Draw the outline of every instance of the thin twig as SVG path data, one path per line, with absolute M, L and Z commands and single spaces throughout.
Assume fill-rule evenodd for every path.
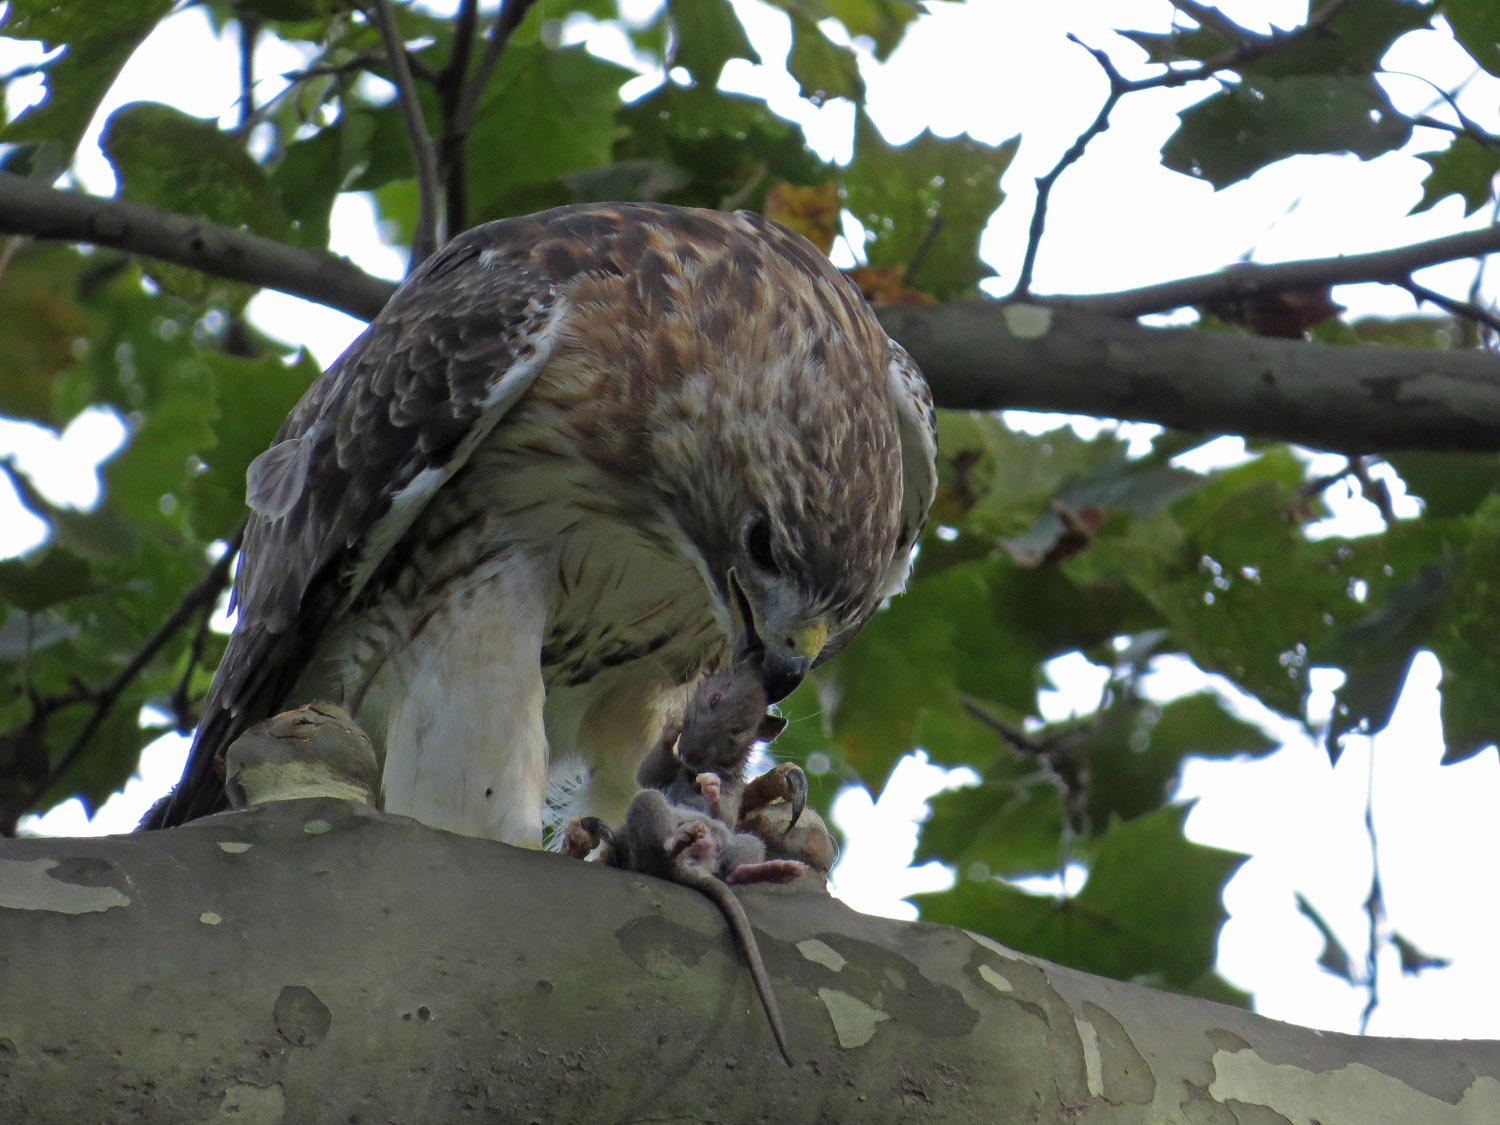
M 355 70 L 369 70 L 389 65 L 388 58 L 384 51 L 371 48 L 359 51 L 339 63 L 316 63 L 302 69 L 282 72 L 279 77 L 291 86 L 318 77 L 341 77 Z
M 912 279 L 919 269 L 935 244 L 944 224 L 942 214 L 934 214 L 922 240 L 903 269 L 901 283 L 902 287 L 910 287 Z
M 125 691 L 162 649 L 203 605 L 215 605 L 219 595 L 228 585 L 232 566 L 243 532 L 242 527 L 230 547 L 202 578 L 186 591 L 178 604 L 153 634 L 147 639 L 121 671 L 101 687 L 90 689 L 80 698 L 72 694 L 45 701 L 55 710 L 71 703 L 88 702 L 92 704 L 92 711 L 69 745 L 53 763 L 47 777 L 34 787 L 33 799 L 68 771 L 92 740 Z M 10 469 L 3 461 L 0 468 Z
M 443 238 L 450 239 L 466 226 L 466 190 L 465 145 L 467 125 L 460 136 L 454 132 L 455 118 L 464 95 L 472 52 L 478 5 L 477 0 L 462 0 L 455 22 L 453 44 L 448 61 L 436 77 L 435 85 L 441 106 L 442 126 L 438 147 L 438 172 L 445 196 Z
M 1090 47 L 1069 32 L 1068 39 L 1088 51 L 1109 77 L 1110 92 L 1093 121 L 1075 140 L 1053 167 L 1036 181 L 1036 196 L 1028 234 L 1027 244 L 1019 276 L 1011 297 L 1023 298 L 1029 295 L 1036 259 L 1044 229 L 1052 188 L 1065 170 L 1081 158 L 1092 139 L 1108 129 L 1110 115 L 1125 92 L 1125 81 L 1103 50 Z
M 418 194 L 418 215 L 408 263 L 408 273 L 413 272 L 438 246 L 438 193 L 439 185 L 434 144 L 427 129 L 413 79 L 408 55 L 400 38 L 390 0 L 374 0 L 374 14 L 391 68 L 408 142 L 412 149 L 416 171 Z
M 1378 841 L 1373 818 L 1373 775 L 1375 767 L 1375 756 L 1372 742 L 1367 777 L 1367 788 L 1364 813 L 1364 822 L 1369 844 L 1372 869 L 1370 887 L 1364 906 L 1367 919 L 1367 944 L 1364 986 L 1367 993 L 1367 1001 L 1360 1018 L 1360 1035 L 1366 1034 L 1370 1020 L 1379 1003 L 1379 951 L 1381 943 L 1381 930 L 1385 912 L 1379 861 Z
M 1425 301 L 1438 306 L 1456 317 L 1472 321 L 1483 326 L 1491 332 L 1500 332 L 1500 318 L 1490 311 L 1470 302 L 1454 299 L 1420 284 L 1408 277 L 1400 285 L 1420 301 Z
M 1218 301 L 1245 298 L 1258 294 L 1366 282 L 1403 285 L 1412 271 L 1445 262 L 1500 252 L 1500 226 L 1493 225 L 1398 248 L 1362 254 L 1270 264 L 1238 263 L 1216 272 L 1120 292 L 1077 297 L 1061 296 L 1032 297 L 1035 301 L 1115 316 L 1134 317 Z
M 1362 494 L 1366 500 L 1374 505 L 1387 525 L 1394 525 L 1397 519 L 1389 489 L 1384 482 L 1371 476 L 1369 470 L 1370 458 L 1363 456 L 1349 459 L 1349 470 L 1360 485 Z
M 1196 21 L 1200 26 L 1215 31 L 1232 42 L 1242 43 L 1255 40 L 1254 34 L 1241 27 L 1216 9 L 1192 0 L 1170 0 L 1173 7 Z
M 1070 32 L 1068 39 L 1089 51 L 1109 79 L 1110 91 L 1096 118 L 1074 142 L 1049 172 L 1037 180 L 1037 196 L 1030 225 L 1025 255 L 1012 298 L 1028 297 L 1052 188 L 1063 172 L 1082 157 L 1087 146 L 1094 138 L 1108 129 L 1110 116 L 1118 102 L 1127 94 L 1158 88 L 1172 88 L 1215 77 L 1221 71 L 1241 68 L 1246 64 L 1275 53 L 1318 33 L 1348 4 L 1350 0 L 1331 0 L 1296 29 L 1240 41 L 1233 47 L 1193 67 L 1167 71 L 1144 79 L 1126 80 L 1103 50 L 1089 46 Z
M 1037 737 L 994 715 L 973 699 L 965 698 L 963 704 L 965 712 L 996 732 L 1016 751 L 1043 764 L 1059 788 L 1064 819 L 1062 866 L 1066 867 L 1069 832 L 1084 829 L 1089 772 L 1087 762 L 1071 750 L 1077 738 L 1087 728 L 1076 728 L 1046 737 Z
M 466 140 L 479 102 L 511 37 L 537 0 L 503 0 L 486 39 L 486 49 L 473 73 L 468 76 L 451 122 L 455 137 Z
M 183 735 L 191 734 L 198 722 L 190 696 L 190 686 L 193 672 L 201 663 L 214 613 L 217 607 L 217 595 L 213 598 L 204 598 L 199 609 L 199 619 L 190 643 L 188 655 L 182 675 L 171 696 L 172 708 L 177 720 L 177 731 Z M 242 542 L 245 528 L 242 523 L 231 542 L 226 547 L 223 559 L 232 558 L 238 551 Z
M 239 68 L 240 88 L 238 133 L 248 134 L 256 118 L 253 70 L 255 47 L 262 25 L 261 18 L 252 14 L 241 14 L 239 19 L 240 35 L 240 49 Z

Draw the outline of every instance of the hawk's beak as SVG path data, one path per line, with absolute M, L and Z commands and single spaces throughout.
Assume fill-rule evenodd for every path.
M 818 623 L 791 634 L 780 643 L 765 645 L 757 665 L 760 680 L 770 702 L 776 702 L 786 697 L 801 683 L 826 642 L 828 631 L 826 625 Z
M 733 568 L 728 574 L 732 605 L 742 643 L 737 659 L 750 662 L 755 669 L 770 702 L 777 702 L 791 693 L 803 680 L 827 641 L 828 627 L 822 623 L 807 626 L 781 637 L 766 637 L 756 619 L 752 606 Z

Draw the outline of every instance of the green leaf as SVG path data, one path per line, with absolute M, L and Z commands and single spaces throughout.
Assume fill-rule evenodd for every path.
M 900 42 L 908 26 L 920 12 L 920 6 L 912 0 L 829 0 L 828 7 L 830 14 L 842 24 L 852 38 L 867 37 L 872 40 L 875 58 L 882 61 L 888 58 Z
M 1244 179 L 1268 164 L 1299 153 L 1352 152 L 1365 160 L 1400 147 L 1410 137 L 1411 125 L 1394 107 L 1374 79 L 1359 75 L 1273 77 L 1254 75 L 1180 112 L 1180 126 L 1162 149 L 1162 162 L 1168 168 L 1210 182 L 1217 190 Z
M 1140 46 L 1147 54 L 1147 61 L 1154 64 L 1163 64 L 1179 62 L 1202 61 L 1222 54 L 1234 46 L 1224 35 L 1209 27 L 1182 28 L 1174 26 L 1170 31 L 1161 33 L 1122 29 L 1118 34 Z
M 1443 602 L 1453 584 L 1460 563 L 1452 556 L 1443 563 L 1424 566 L 1413 579 L 1394 589 L 1374 612 L 1336 633 L 1309 655 L 1315 663 L 1342 667 L 1347 677 L 1336 693 L 1334 714 L 1325 739 L 1330 757 L 1336 761 L 1342 736 L 1354 730 L 1376 732 L 1388 725 L 1412 661 L 1437 622 Z
M 1418 158 L 1428 163 L 1431 169 L 1424 181 L 1423 196 L 1408 212 L 1413 214 L 1430 209 L 1449 195 L 1460 195 L 1464 200 L 1466 218 L 1490 202 L 1494 195 L 1493 180 L 1500 171 L 1500 152 L 1492 145 L 1485 145 L 1466 135 L 1456 137 L 1446 149 L 1432 153 L 1418 154 Z
M 1323 939 L 1324 945 L 1317 962 L 1325 970 L 1353 985 L 1358 983 L 1354 975 L 1352 958 L 1343 944 L 1323 917 L 1300 892 L 1295 895 L 1299 911 L 1315 925 Z
M 1403 317 L 1365 317 L 1349 322 L 1339 319 L 1325 321 L 1323 325 L 1340 326 L 1352 330 L 1354 342 L 1379 344 L 1386 346 L 1450 349 L 1459 345 L 1463 338 L 1461 328 L 1452 316 L 1411 315 Z M 1313 329 L 1315 337 L 1322 325 Z
M 211 419 L 216 440 L 197 451 L 206 463 L 188 482 L 184 494 L 189 503 L 193 530 L 205 540 L 228 539 L 248 514 L 245 504 L 245 474 L 250 462 L 271 444 L 279 425 L 319 373 L 318 364 L 304 351 L 289 365 L 274 355 L 253 360 L 226 355 L 204 355 L 204 361 L 212 380 L 215 405 Z
M 1246 72 L 1278 76 L 1293 75 L 1366 75 L 1379 69 L 1381 61 L 1395 40 L 1406 33 L 1431 25 L 1432 5 L 1408 0 L 1353 0 L 1341 8 L 1320 33 L 1302 37 L 1289 47 L 1272 51 L 1245 65 Z
M 925 248 L 907 283 L 942 300 L 975 295 L 979 281 L 992 272 L 979 261 L 979 239 L 1003 197 L 999 183 L 1018 148 L 1019 137 L 992 146 L 964 136 L 944 140 L 927 131 L 902 146 L 890 145 L 864 113 L 858 115 L 854 159 L 844 175 L 847 208 L 863 223 L 870 239 L 866 249 L 871 266 L 911 266 Z
M 757 63 L 761 60 L 751 44 L 731 4 L 726 0 L 668 0 L 667 10 L 675 35 L 672 63 L 686 68 L 697 82 L 712 86 L 717 82 L 724 65 L 730 58 L 743 58 Z
M 1183 761 L 1189 757 L 1223 758 L 1266 753 L 1279 745 L 1257 727 L 1230 714 L 1216 695 L 1206 692 L 1185 697 L 1159 707 L 1119 703 L 1085 725 L 1078 738 L 1069 745 L 1069 752 L 1086 764 L 1088 777 L 1087 804 L 1088 823 L 1099 827 L 1110 823 L 1112 819 L 1132 819 L 1161 807 L 1171 794 L 1181 774 Z
M 38 141 L 56 145 L 55 172 L 66 167 L 99 104 L 128 58 L 171 8 L 171 0 L 111 0 L 106 4 L 59 3 L 55 0 L 12 0 L 3 31 L 8 38 L 44 41 L 49 47 L 66 46 L 68 50 L 45 67 L 47 97 L 40 105 L 29 107 L 0 133 L 0 142 Z
M 914 862 L 938 860 L 955 867 L 967 880 L 980 880 L 993 876 L 1013 878 L 1057 869 L 1062 853 L 1064 815 L 1057 785 L 1031 762 L 1028 780 L 1008 775 L 1018 772 L 1010 761 L 1002 769 L 988 771 L 982 784 L 935 794 L 927 800 L 932 812 L 922 826 Z
M 1431 518 L 1444 518 L 1469 514 L 1500 487 L 1500 457 L 1495 454 L 1452 454 L 1415 452 L 1392 455 L 1386 458 L 1405 484 L 1409 493 L 1422 499 L 1424 516 Z
M 1466 760 L 1500 739 L 1500 721 L 1494 705 L 1494 685 L 1500 682 L 1500 655 L 1495 640 L 1495 624 L 1500 618 L 1500 497 L 1489 497 L 1468 522 L 1472 535 L 1460 554 L 1454 552 L 1448 560 L 1450 574 L 1457 571 L 1439 619 L 1426 641 L 1442 665 L 1441 708 L 1445 748 L 1444 765 Z
M 1426 953 L 1409 940 L 1399 933 L 1392 933 L 1389 939 L 1398 952 L 1402 972 L 1407 975 L 1417 975 L 1427 969 L 1439 969 L 1447 967 L 1452 963 L 1450 959 Z
M 834 173 L 808 150 L 800 128 L 770 112 L 763 101 L 722 93 L 702 86 L 682 87 L 669 83 L 621 109 L 618 118 L 625 131 L 614 149 L 616 161 L 653 160 L 687 173 L 687 182 L 644 196 L 685 205 L 717 208 L 760 207 L 770 186 L 779 181 L 805 185 L 826 182 Z
M 213 386 L 200 363 L 183 363 L 175 393 L 163 396 L 150 411 L 143 412 L 123 449 L 105 463 L 102 474 L 105 482 L 105 502 L 110 510 L 136 527 L 147 526 L 171 532 L 174 537 L 186 531 L 186 493 L 196 473 L 196 461 L 215 443 L 210 421 L 213 415 Z
M 0 285 L 0 372 L 0 415 L 57 426 L 63 419 L 54 408 L 54 388 L 57 375 L 73 364 L 79 340 L 88 336 L 92 320 L 75 299 L 84 261 L 73 248 L 34 243 L 19 246 L 4 267 L 4 283 Z
M 813 20 L 794 11 L 790 13 L 792 28 L 792 43 L 786 63 L 787 69 L 798 82 L 800 95 L 818 106 L 834 98 L 844 98 L 862 104 L 865 94 L 865 86 L 859 71 L 857 58 L 851 49 L 831 42 Z
M 1101 537 L 1083 554 L 1065 565 L 1081 579 L 1090 574 L 1127 582 L 1150 602 L 1170 629 L 1170 644 L 1191 657 L 1203 670 L 1222 673 L 1273 709 L 1299 715 L 1305 686 L 1306 650 L 1364 610 L 1348 595 L 1352 578 L 1370 578 L 1386 561 L 1358 553 L 1333 540 L 1307 541 L 1301 521 L 1313 514 L 1299 491 L 1303 465 L 1284 448 L 1276 448 L 1246 464 L 1221 473 L 1182 498 L 1130 538 Z
M 1343 5 L 1319 34 L 1301 36 L 1293 43 L 1282 45 L 1236 68 L 1248 73 L 1282 76 L 1308 75 L 1368 74 L 1375 70 L 1394 40 L 1409 31 L 1429 25 L 1431 9 L 1428 5 L 1401 0 L 1354 0 Z M 1163 33 L 1121 32 L 1146 50 L 1152 63 L 1203 61 L 1222 55 L 1237 45 L 1209 26 Z M 1263 38 L 1243 28 L 1243 42 L 1253 42 Z M 1294 28 L 1280 34 L 1295 34 Z
M 1217 937 L 1226 915 L 1221 899 L 1222 888 L 1244 859 L 1240 855 L 1187 842 L 1181 831 L 1187 807 L 1167 807 L 1129 822 L 1115 822 L 1089 851 L 1089 877 L 1083 889 L 1070 900 L 1034 895 L 992 880 L 961 880 L 952 891 L 916 896 L 923 920 L 969 928 L 1024 952 L 1120 980 L 1144 980 L 1182 990 L 1193 988 L 1214 965 Z
M 559 198 L 539 200 L 528 193 L 568 173 L 609 162 L 620 128 L 614 117 L 620 106 L 619 89 L 634 73 L 592 55 L 582 47 L 557 49 L 513 42 L 504 53 L 486 97 L 477 112 L 469 141 L 469 212 L 473 223 L 530 210 L 538 202 L 564 202 Z
M 81 623 L 69 620 L 59 614 L 45 610 L 34 612 L 23 609 L 11 609 L 5 616 L 0 628 L 0 661 L 16 664 L 24 663 L 31 655 L 55 644 L 75 637 L 83 627 Z M 0 588 L 8 585 L 6 578 L 0 575 Z M 0 562 L 0 571 L 9 566 L 10 561 Z
M 66 548 L 52 544 L 23 558 L 0 561 L 0 596 L 20 610 L 33 613 L 94 591 L 95 581 L 87 560 Z
M 298 245 L 322 249 L 328 245 L 330 214 L 333 203 L 356 167 L 367 155 L 366 146 L 374 129 L 369 115 L 349 114 L 311 136 L 289 144 L 269 179 L 290 224 L 289 237 Z
M 7 460 L 3 462 L 6 476 L 24 506 L 50 525 L 52 542 L 94 562 L 117 560 L 134 556 L 137 543 L 137 529 L 113 512 L 103 509 L 87 512 L 52 504 L 34 486 L 27 476 L 14 469 Z
M 265 172 L 232 135 L 220 131 L 215 124 L 157 103 L 131 103 L 115 111 L 105 124 L 100 144 L 114 169 L 124 198 L 281 240 L 290 236 L 291 225 Z M 248 299 L 249 289 L 210 278 L 196 270 L 151 260 L 144 268 L 169 288 L 190 300 L 208 301 L 216 294 L 229 293 L 236 304 Z
M 1484 69 L 1494 75 L 1500 75 L 1500 9 L 1490 0 L 1443 0 L 1441 11 L 1452 29 L 1455 38 Z
M 1144 732 L 1147 753 L 1166 753 L 1178 758 L 1189 755 L 1202 758 L 1219 759 L 1243 755 L 1258 756 L 1276 749 L 1280 744 L 1257 725 L 1233 714 L 1226 706 L 1222 698 L 1213 692 L 1201 692 L 1180 698 L 1162 706 Z
M 139 681 L 124 692 L 75 759 L 57 775 L 52 784 L 43 790 L 28 812 L 41 812 L 70 797 L 78 797 L 89 815 L 123 786 L 136 770 L 142 748 L 156 736 L 142 729 L 137 718 L 147 697 Z M 62 751 L 70 745 L 88 718 L 91 707 L 74 705 L 53 716 L 47 727 L 47 739 L 54 769 L 59 768 Z
M 100 143 L 120 182 L 122 195 L 127 199 L 249 230 L 269 238 L 286 238 L 290 226 L 276 193 L 263 170 L 233 136 L 220 130 L 214 122 L 196 118 L 171 107 L 157 103 L 135 102 L 121 107 L 108 117 Z M 191 153 L 191 160 L 183 160 L 184 153 Z

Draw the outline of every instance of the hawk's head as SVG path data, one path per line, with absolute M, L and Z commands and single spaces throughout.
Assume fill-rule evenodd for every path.
M 913 363 L 887 335 L 857 290 L 811 243 L 760 216 L 674 209 L 656 215 L 650 205 L 630 205 L 630 223 L 609 224 L 594 214 L 588 235 L 551 228 L 571 248 L 587 243 L 591 261 L 568 292 L 574 309 L 559 348 L 592 371 L 607 372 L 614 412 L 590 429 L 588 456 L 622 482 L 621 495 L 638 504 L 643 483 L 653 499 L 635 510 L 640 521 L 668 529 L 666 548 L 692 562 L 705 582 L 731 657 L 753 658 L 773 701 L 789 693 L 813 665 L 841 649 L 888 594 L 900 589 L 936 481 L 930 398 Z
M 653 483 L 690 543 L 735 656 L 754 661 L 773 702 L 793 690 L 812 666 L 844 647 L 886 596 L 903 583 L 920 515 L 908 519 L 901 412 L 893 366 L 904 361 L 856 290 L 811 245 L 755 215 L 726 216 L 725 246 L 710 249 L 698 269 L 689 261 L 657 303 L 644 361 L 657 380 L 649 406 Z M 914 504 L 925 513 L 925 496 Z

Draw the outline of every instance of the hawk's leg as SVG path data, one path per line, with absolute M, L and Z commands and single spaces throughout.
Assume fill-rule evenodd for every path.
M 754 812 L 778 800 L 785 800 L 791 810 L 791 817 L 784 830 L 789 831 L 796 825 L 806 804 L 808 785 L 804 771 L 794 763 L 781 764 L 747 784 L 743 797 L 740 814 L 741 821 Z
M 581 860 L 585 859 L 602 844 L 605 848 L 604 859 L 608 860 L 615 843 L 613 831 L 597 817 L 585 816 L 573 818 L 565 829 L 561 850 L 563 854 Z
M 547 744 L 543 720 L 545 693 L 540 657 L 545 626 L 545 603 L 532 560 L 519 554 L 491 560 L 479 577 L 441 590 L 421 627 L 395 655 L 387 731 L 384 785 L 386 810 L 450 831 L 539 848 L 547 774 Z

